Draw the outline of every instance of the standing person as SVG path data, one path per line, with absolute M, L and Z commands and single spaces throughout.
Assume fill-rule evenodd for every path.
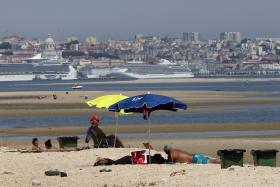
M 33 147 L 32 145 L 32 151 L 35 152 L 42 152 L 43 150 L 39 145 L 39 143 L 38 138 L 33 138 L 32 143 Z
M 99 128 L 99 124 L 100 120 L 98 116 L 93 116 L 90 118 L 91 126 L 88 128 L 86 136 L 85 141 L 87 144 L 90 140 L 90 138 L 92 138 L 95 146 L 100 146 L 100 144 L 103 143 L 99 141 L 107 141 L 109 147 L 110 146 L 114 146 L 114 142 L 116 138 L 115 148 L 116 147 L 124 147 L 123 143 L 122 143 L 117 136 L 115 139 L 115 135 L 110 135 L 106 136 L 106 134 Z

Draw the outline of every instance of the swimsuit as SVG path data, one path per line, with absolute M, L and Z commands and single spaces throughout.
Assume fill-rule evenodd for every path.
M 199 153 L 195 153 L 193 154 L 192 163 L 199 164 L 207 164 L 209 159 L 210 158 Z

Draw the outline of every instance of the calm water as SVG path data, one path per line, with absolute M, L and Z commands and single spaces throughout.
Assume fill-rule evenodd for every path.
M 92 85 L 82 85 L 84 86 L 83 90 L 109 91 L 137 91 L 141 90 L 145 91 L 160 90 L 194 90 L 217 91 L 280 91 L 280 81 L 260 82 L 256 82 L 252 81 L 247 84 L 246 82 L 229 82 L 207 83 L 153 83 L 147 84 L 143 83 L 135 84 L 126 83 L 114 84 L 114 82 L 109 83 L 105 81 L 106 84 L 102 84 L 102 81 L 92 80 L 84 80 L 81 82 L 93 83 Z M 0 82 L 0 92 L 23 91 L 68 91 L 72 90 L 70 85 L 73 85 L 68 83 L 77 83 L 81 81 L 75 80 L 77 81 L 34 81 L 12 82 Z M 99 82 L 99 84 L 94 84 L 95 82 Z M 57 85 L 52 85 L 56 83 L 60 83 Z
M 190 124 L 201 123 L 205 124 L 210 123 L 238 123 L 249 122 L 253 123 L 264 122 L 280 122 L 280 107 L 276 104 L 260 104 L 256 105 L 235 105 L 215 106 L 213 112 L 188 113 L 188 111 L 178 112 L 156 112 L 152 113 L 151 120 L 151 124 L 174 124 L 179 123 Z M 166 83 L 138 84 L 129 84 L 125 83 L 121 84 L 115 84 L 112 82 L 104 84 L 100 83 L 96 85 L 84 85 L 84 90 L 111 91 L 118 91 L 122 92 L 134 90 L 134 91 L 141 90 L 145 91 L 160 90 L 181 90 L 230 91 L 239 91 L 240 93 L 244 91 L 269 91 L 264 95 L 258 95 L 261 97 L 280 97 L 280 81 L 262 82 L 256 82 L 252 81 L 248 84 L 240 82 L 212 83 L 174 83 L 170 84 Z M 65 116 L 57 117 L 53 116 L 49 117 L 15 117 L 11 118 L 7 117 L 0 117 L 0 128 L 31 127 L 66 126 L 88 126 L 88 120 L 89 116 Z M 71 83 L 80 81 L 26 81 L 22 82 L 0 82 L 0 92 L 21 91 L 67 91 L 71 90 Z M 119 125 L 134 124 L 147 124 L 147 121 L 143 120 L 142 115 L 134 114 L 133 115 L 121 116 L 119 120 Z M 102 116 L 102 125 L 111 125 L 115 124 L 115 119 L 109 111 L 105 116 Z M 93 83 L 97 80 L 83 80 L 83 82 Z M 202 135 L 206 138 L 210 133 Z M 60 85 L 50 85 L 58 83 Z M 245 96 L 250 97 L 250 95 Z
M 280 107 L 277 105 L 249 105 L 243 106 L 236 105 L 238 106 L 227 106 L 217 107 L 217 109 L 222 110 L 222 112 L 188 113 L 187 111 L 177 112 L 153 112 L 150 119 L 152 124 L 176 124 L 180 123 L 185 124 L 201 123 L 205 124 L 210 123 L 236 123 L 249 122 L 253 123 L 264 122 L 280 122 Z M 50 117 L 11 117 L 13 118 L 5 117 L 0 117 L 0 128 L 29 127 L 37 127 L 60 126 L 86 126 L 89 124 L 88 120 L 89 116 L 62 116 L 58 117 L 52 116 Z M 120 116 L 119 121 L 119 125 L 123 125 L 132 124 L 136 125 L 143 124 L 147 124 L 147 121 L 143 120 L 141 114 L 134 114 L 130 115 Z M 112 113 L 108 112 L 106 116 L 101 116 L 102 125 L 114 125 L 116 121 Z

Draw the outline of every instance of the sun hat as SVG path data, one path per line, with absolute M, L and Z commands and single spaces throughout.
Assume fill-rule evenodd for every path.
M 91 121 L 95 121 L 99 122 L 100 120 L 98 116 L 95 115 L 91 117 L 90 120 Z

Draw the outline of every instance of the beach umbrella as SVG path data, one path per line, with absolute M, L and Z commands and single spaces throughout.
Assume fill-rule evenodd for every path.
M 86 104 L 90 107 L 96 106 L 94 107 L 98 108 L 104 108 L 108 109 L 111 105 L 116 103 L 124 99 L 128 98 L 129 97 L 121 94 L 117 95 L 106 95 L 98 97 L 94 99 L 92 99 L 86 102 Z M 118 112 L 121 114 L 128 114 L 126 113 L 122 110 Z
M 96 106 L 94 107 L 98 108 L 104 108 L 108 109 L 111 105 L 120 101 L 129 97 L 121 94 L 117 94 L 119 95 L 106 95 L 98 97 L 94 99 L 92 99 L 86 102 L 86 104 L 90 107 Z M 122 115 L 127 113 L 124 112 L 124 110 L 119 110 L 117 115 L 117 111 L 115 114 L 116 121 L 115 134 L 114 146 L 115 148 L 117 134 L 118 122 L 118 114 Z
M 120 101 L 114 104 L 109 107 L 109 111 L 118 112 L 122 110 L 125 112 L 142 113 L 145 120 L 148 120 L 149 128 L 148 132 L 149 140 L 149 146 L 150 144 L 150 121 L 149 119 L 151 112 L 158 110 L 165 110 L 177 112 L 175 111 L 180 110 L 186 110 L 188 106 L 184 103 L 174 98 L 161 95 L 153 94 L 147 93 L 149 94 L 144 94 L 130 97 Z M 150 154 L 150 145 L 149 147 L 149 156 Z M 148 161 L 151 163 L 151 160 Z

